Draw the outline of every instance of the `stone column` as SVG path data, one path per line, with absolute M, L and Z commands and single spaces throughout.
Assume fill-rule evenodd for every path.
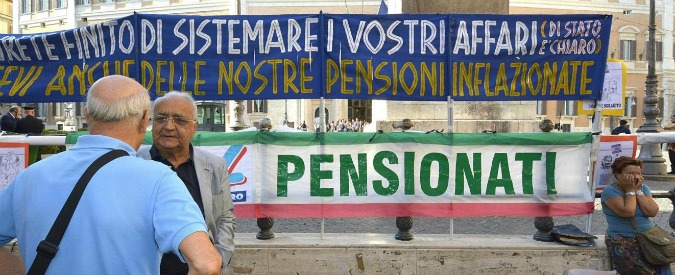
M 673 45 L 673 31 L 674 23 L 672 19 L 675 16 L 674 11 L 673 1 L 662 1 L 664 6 L 662 16 L 661 31 L 663 34 L 662 41 L 662 70 L 665 71 L 671 71 L 675 70 L 675 61 L 673 57 L 673 48 L 666 45 Z
M 661 85 L 663 89 L 662 95 L 664 102 L 664 109 L 661 116 L 662 117 L 661 124 L 663 126 L 670 123 L 670 117 L 675 111 L 675 90 L 673 89 L 675 86 L 675 60 L 673 56 L 673 48 L 664 45 L 673 45 L 673 31 L 674 23 L 671 19 L 675 16 L 674 11 L 674 6 L 673 1 L 662 1 L 663 5 L 662 21 L 661 25 L 662 39 L 662 57 L 663 55 L 661 70 L 662 73 L 661 78 Z
M 23 33 L 22 32 L 22 31 L 19 18 L 21 14 L 20 8 L 23 4 L 23 1 L 16 1 L 16 3 L 13 3 L 12 8 L 12 18 L 11 22 L 13 22 L 12 27 L 12 33 L 17 34 Z
M 61 23 L 63 24 L 65 23 L 67 29 L 73 29 L 78 27 L 77 21 L 76 10 L 76 5 L 77 1 L 66 1 L 66 17 L 65 22 Z

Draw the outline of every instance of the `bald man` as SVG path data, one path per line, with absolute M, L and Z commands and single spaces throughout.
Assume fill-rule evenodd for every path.
M 76 182 L 93 161 L 102 155 L 115 149 L 123 150 L 130 155 L 115 159 L 104 166 L 93 176 L 80 200 L 56 253 L 46 274 L 158 274 L 162 253 L 172 252 L 188 264 L 191 274 L 219 274 L 221 266 L 221 257 L 210 242 L 204 220 L 198 207 L 175 172 L 162 164 L 137 158 L 136 153 L 143 140 L 149 120 L 150 101 L 147 90 L 134 80 L 123 76 L 114 75 L 102 78 L 92 85 L 87 96 L 85 114 L 91 135 L 80 136 L 76 144 L 69 150 L 38 162 L 23 170 L 9 186 L 0 192 L 0 217 L 4 218 L 0 226 L 0 246 L 17 237 L 27 271 L 36 258 L 38 243 L 45 238 Z

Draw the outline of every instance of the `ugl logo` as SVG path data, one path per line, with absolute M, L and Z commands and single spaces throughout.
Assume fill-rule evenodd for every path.
M 247 181 L 247 177 L 242 173 L 238 172 L 234 172 L 235 169 L 239 162 L 247 152 L 247 148 L 243 145 L 233 145 L 228 148 L 223 157 L 228 164 L 228 170 L 230 181 L 230 186 L 234 186 L 241 185 L 245 184 Z

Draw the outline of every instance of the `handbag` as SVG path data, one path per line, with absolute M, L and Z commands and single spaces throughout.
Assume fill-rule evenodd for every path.
M 558 242 L 569 245 L 584 246 L 584 247 L 597 245 L 594 240 L 598 238 L 593 235 L 584 232 L 576 226 L 572 224 L 566 224 L 564 225 L 555 226 L 550 232 L 551 236 Z
M 46 273 L 51 261 L 55 256 L 58 251 L 58 247 L 62 239 L 66 229 L 72 217 L 82 195 L 87 185 L 93 176 L 98 170 L 109 162 L 117 158 L 129 155 L 125 150 L 115 149 L 101 156 L 97 159 L 88 167 L 75 185 L 45 239 L 40 242 L 37 248 L 37 254 L 27 274 L 30 275 L 37 275 Z
M 647 262 L 653 265 L 666 265 L 675 262 L 675 237 L 669 232 L 656 225 L 647 231 L 641 232 L 637 226 L 634 217 L 631 220 L 634 231 L 636 235 L 637 241 Z

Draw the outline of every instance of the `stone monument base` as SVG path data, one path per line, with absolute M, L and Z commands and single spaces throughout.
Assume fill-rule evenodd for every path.
M 237 234 L 235 242 L 236 251 L 228 269 L 228 274 L 485 274 L 489 275 L 502 274 L 565 274 L 572 269 L 609 270 L 610 266 L 607 249 L 604 243 L 604 236 L 599 236 L 596 247 L 582 247 L 565 245 L 553 242 L 540 242 L 533 240 L 532 236 L 512 235 L 454 235 L 451 241 L 449 235 L 432 235 L 416 234 L 412 241 L 396 241 L 393 234 L 324 234 L 323 240 L 320 234 L 276 233 L 276 238 L 263 241 L 255 238 L 255 233 Z

